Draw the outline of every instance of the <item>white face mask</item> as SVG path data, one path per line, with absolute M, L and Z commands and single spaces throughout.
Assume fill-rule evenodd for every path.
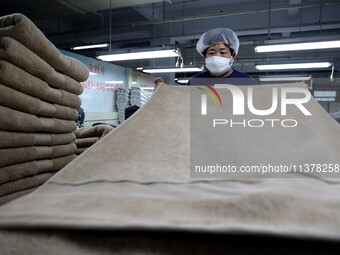
M 213 56 L 205 59 L 206 67 L 210 72 L 216 76 L 220 76 L 230 70 L 232 63 L 233 58 L 228 58 L 217 56 Z

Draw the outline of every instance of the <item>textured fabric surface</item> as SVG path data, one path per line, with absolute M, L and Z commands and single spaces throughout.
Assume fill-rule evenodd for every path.
M 62 89 L 75 94 L 79 95 L 83 92 L 83 88 L 81 84 L 75 80 L 68 76 L 63 74 L 56 71 L 47 63 L 43 59 L 39 58 L 36 54 L 14 39 L 10 37 L 0 37 L 0 58 L 9 62 L 13 64 L 31 74 L 45 81 L 51 86 L 55 88 Z
M 76 109 L 71 108 L 59 105 L 53 104 L 48 103 L 41 100 L 12 89 L 8 87 L 4 86 L 0 84 L 0 105 L 2 105 L 10 108 L 16 110 L 40 116 L 56 118 L 70 120 L 76 120 L 78 113 Z
M 35 230 L 37 231 L 12 230 L 12 231 L 0 231 L 0 244 L 2 255 L 22 254 L 33 255 L 41 254 L 46 255 L 58 255 L 62 252 L 63 255 L 135 255 L 186 254 L 205 255 L 218 254 L 247 255 L 251 254 L 266 255 L 272 254 L 285 255 L 289 254 L 310 255 L 317 255 L 322 254 L 333 255 L 337 255 L 340 248 L 339 243 L 331 242 L 322 242 L 314 240 L 297 240 L 285 238 L 272 238 L 260 236 L 224 235 L 198 234 L 174 232 L 165 233 L 161 232 L 102 231 L 85 231 Z
M 2 205 L 6 203 L 22 196 L 26 195 L 30 193 L 39 187 L 40 186 L 36 186 L 36 187 L 25 190 L 17 191 L 19 192 L 14 192 L 14 193 L 3 196 L 0 196 L 0 205 Z
M 99 138 L 103 137 L 113 130 L 113 128 L 109 126 L 105 125 L 96 125 L 96 126 L 84 128 L 80 128 L 75 131 L 75 132 L 77 139 L 80 138 L 99 137 Z
M 198 179 L 190 178 L 190 129 L 190 116 L 191 107 L 200 109 L 200 101 L 190 103 L 190 87 L 169 87 L 162 84 L 157 89 L 152 97 L 137 113 L 74 160 L 52 178 L 43 186 L 29 195 L 18 199 L 0 208 L 0 228 L 57 228 L 97 230 L 124 230 L 128 234 L 135 230 L 152 231 L 180 231 L 230 235 L 260 235 L 299 238 L 310 238 L 326 240 L 340 240 L 340 185 L 338 178 L 326 178 L 316 174 L 304 174 L 290 173 L 285 176 L 275 177 L 254 175 L 250 178 Z M 213 159 L 221 159 L 225 165 L 229 162 L 237 165 L 264 162 L 275 164 L 287 164 L 294 160 L 301 162 L 324 162 L 339 163 L 340 143 L 339 145 L 340 127 L 321 107 L 314 99 L 304 105 L 313 113 L 313 117 L 305 117 L 296 109 L 289 112 L 289 117 L 298 119 L 300 125 L 295 130 L 269 129 L 218 129 L 212 136 L 202 129 L 202 136 L 205 140 L 204 154 Z M 262 106 L 271 101 L 266 94 L 271 87 L 254 87 L 254 104 Z M 61 240 L 52 234 L 52 240 L 68 248 L 69 238 Z M 6 237 L 5 246 L 14 241 L 18 236 L 14 234 Z M 212 117 L 218 111 L 218 107 L 209 108 Z M 232 109 L 227 108 L 226 116 L 232 115 Z M 22 232 L 23 238 L 30 232 Z M 193 93 L 201 93 L 197 88 Z M 244 91 L 248 87 L 239 87 Z M 274 115 L 269 117 L 278 118 Z M 293 85 L 299 87 L 304 85 Z
M 24 190 L 30 189 L 38 186 L 42 184 L 48 180 L 53 174 L 51 173 L 41 173 L 43 174 L 39 174 L 32 176 L 20 179 L 12 182 L 8 182 L 0 185 L 0 196 L 2 196 L 15 193 Z
M 47 62 L 50 65 L 55 69 L 79 81 L 84 81 L 88 78 L 89 74 L 87 67 L 79 61 L 70 57 L 62 55 L 58 50 L 44 35 L 28 18 L 21 14 L 12 14 L 0 18 L 0 36 L 8 36 L 14 38 Z
M 43 159 L 56 158 L 70 155 L 75 153 L 77 146 L 73 143 L 68 144 L 53 146 L 39 146 L 11 148 L 4 149 L 0 149 L 0 159 L 1 157 L 0 167 L 16 164 L 29 161 Z
M 11 131 L 32 132 L 41 132 L 62 133 L 73 132 L 76 128 L 76 122 L 69 120 L 64 120 L 53 118 L 38 117 L 35 115 L 30 114 L 11 109 L 0 105 L 0 129 L 5 130 Z
M 60 134 L 38 133 L 13 132 L 12 132 L 0 130 L 0 149 L 5 148 L 11 148 L 20 147 L 50 145 L 50 146 L 68 144 L 74 142 L 76 137 L 73 132 L 69 133 Z
M 74 94 L 61 89 L 52 88 L 44 81 L 32 75 L 10 63 L 4 60 L 0 60 L 0 83 L 8 87 L 10 87 L 25 94 L 41 99 L 47 102 L 54 103 L 61 105 L 66 106 L 77 109 L 81 104 L 81 100 L 78 96 Z

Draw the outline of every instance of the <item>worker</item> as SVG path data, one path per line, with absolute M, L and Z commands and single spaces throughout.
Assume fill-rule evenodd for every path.
M 205 65 L 207 70 L 195 75 L 188 81 L 187 85 L 201 85 L 202 82 L 214 83 L 218 82 L 219 83 L 223 82 L 234 85 L 257 85 L 255 80 L 249 75 L 238 71 L 232 68 L 232 65 L 238 53 L 239 47 L 239 41 L 235 33 L 231 30 L 227 28 L 217 28 L 208 31 L 202 35 L 197 43 L 196 48 L 199 54 L 205 58 Z M 219 79 L 223 77 L 223 81 Z M 218 77 L 218 80 L 214 79 Z

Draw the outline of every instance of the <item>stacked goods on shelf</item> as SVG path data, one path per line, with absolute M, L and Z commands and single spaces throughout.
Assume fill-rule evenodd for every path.
M 19 13 L 0 18 L 0 147 L 0 205 L 30 192 L 42 184 L 62 168 L 75 158 L 76 146 L 74 142 L 76 125 L 75 120 L 78 115 L 77 109 L 82 104 L 79 95 L 84 91 L 80 82 L 87 80 L 89 74 L 86 66 L 76 60 L 61 54 L 57 49 L 29 19 Z
M 129 106 L 130 105 L 129 100 L 129 90 L 123 88 L 119 88 L 118 90 L 116 104 L 117 102 L 118 114 L 118 119 L 121 124 L 125 119 L 125 108 Z
M 114 129 L 114 128 L 108 125 L 99 125 L 90 127 L 82 128 L 78 128 L 75 132 L 76 138 L 75 143 L 77 147 L 76 154 L 76 155 L 80 155 L 82 153 L 101 139 Z
M 130 103 L 131 105 L 135 105 L 139 107 L 140 107 L 147 102 L 147 100 L 151 97 L 152 93 L 153 92 L 149 92 L 145 91 L 138 87 L 132 87 L 130 90 Z

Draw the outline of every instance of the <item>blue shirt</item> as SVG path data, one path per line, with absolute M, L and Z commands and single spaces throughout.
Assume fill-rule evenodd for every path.
M 240 72 L 234 69 L 233 68 L 233 72 L 228 76 L 223 78 L 219 78 L 212 76 L 210 72 L 206 71 L 199 73 L 195 75 L 188 81 L 187 86 L 194 85 L 203 85 L 203 83 L 206 83 L 213 86 L 213 85 L 218 84 L 222 84 L 224 83 L 238 86 L 247 85 L 257 85 L 256 81 L 249 75 L 245 73 Z

